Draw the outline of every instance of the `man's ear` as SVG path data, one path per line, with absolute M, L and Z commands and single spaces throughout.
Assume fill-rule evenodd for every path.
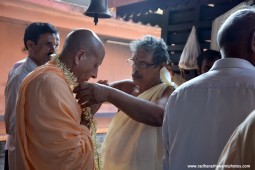
M 34 49 L 32 48 L 36 45 L 35 44 L 33 41 L 29 40 L 28 41 L 27 39 L 26 44 L 28 50 Z
M 85 55 L 85 53 L 86 55 L 85 50 L 81 49 L 77 51 L 75 55 L 75 64 L 78 65 L 80 61 L 81 59 L 82 61 L 82 57 L 87 57 Z
M 252 35 L 251 44 L 251 49 L 254 54 L 255 52 L 255 30 Z

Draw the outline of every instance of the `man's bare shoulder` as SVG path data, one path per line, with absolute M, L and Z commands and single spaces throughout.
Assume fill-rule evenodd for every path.
M 126 80 L 122 80 L 115 82 L 111 83 L 110 86 L 112 87 L 120 90 L 130 94 L 133 90 L 133 89 L 135 86 L 132 80 L 128 79 L 124 79 Z
M 167 86 L 162 95 L 162 97 L 169 97 L 171 94 L 175 89 L 173 86 Z
M 166 104 L 169 97 L 175 89 L 173 86 L 167 86 L 165 90 L 164 91 L 161 96 L 155 103 L 164 107 L 165 107 Z

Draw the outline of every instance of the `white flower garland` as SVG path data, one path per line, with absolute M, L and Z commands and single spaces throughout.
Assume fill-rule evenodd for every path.
M 72 91 L 77 85 L 78 87 L 77 79 L 73 74 L 67 67 L 66 69 L 66 65 L 59 60 L 59 56 L 55 54 L 54 54 L 52 55 L 51 56 L 51 61 L 55 62 L 58 68 L 62 70 L 64 74 L 65 79 L 67 83 L 71 89 Z
M 93 116 L 91 112 L 91 108 L 89 107 L 85 107 L 87 108 L 82 108 L 82 112 L 86 121 L 88 121 L 88 124 L 87 124 L 90 128 L 91 135 L 94 148 L 94 158 L 95 170 L 100 170 L 102 169 L 101 156 L 99 153 L 98 149 L 98 145 L 96 141 L 96 124 L 93 118 Z M 55 54 L 53 55 L 51 55 L 51 61 L 55 62 L 58 68 L 59 68 L 63 71 L 65 79 L 67 83 L 71 89 L 72 90 L 79 85 L 77 81 L 77 79 L 70 70 L 71 69 L 66 68 L 66 65 L 59 60 L 59 56 Z

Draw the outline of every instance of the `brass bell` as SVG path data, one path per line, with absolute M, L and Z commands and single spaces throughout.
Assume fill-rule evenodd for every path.
M 98 19 L 99 18 L 111 18 L 111 15 L 108 9 L 108 1 L 106 0 L 91 0 L 90 4 L 88 8 L 84 13 L 84 15 L 91 17 L 94 17 L 94 21 L 95 25 L 97 25 Z

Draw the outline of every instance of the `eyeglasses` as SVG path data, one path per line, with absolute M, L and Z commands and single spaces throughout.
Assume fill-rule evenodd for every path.
M 43 44 L 49 48 L 52 48 L 57 49 L 58 47 L 58 43 L 47 42 Z
M 138 62 L 136 61 L 132 58 L 131 58 L 127 60 L 128 64 L 129 62 L 131 66 L 134 67 L 138 68 L 139 69 L 147 69 L 149 67 L 154 66 L 160 64 L 158 63 L 151 64 L 144 62 Z
M 57 43 L 47 42 L 42 42 L 40 43 L 34 43 L 34 44 L 39 46 L 42 47 L 42 46 L 46 47 L 50 49 L 54 49 L 56 51 L 59 47 L 58 41 Z

